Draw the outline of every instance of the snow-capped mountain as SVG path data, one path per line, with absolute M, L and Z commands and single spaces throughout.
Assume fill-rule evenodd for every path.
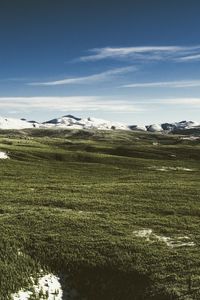
M 198 123 L 191 121 L 184 121 L 172 123 L 165 123 L 145 125 L 127 125 L 122 123 L 104 120 L 90 117 L 86 118 L 78 118 L 71 115 L 67 115 L 60 118 L 54 119 L 44 122 L 41 126 L 45 128 L 48 127 L 62 128 L 85 129 L 111 130 L 133 130 L 138 131 L 161 132 L 173 132 L 179 130 L 195 128 L 200 126 Z
M 51 120 L 43 123 L 43 126 L 48 127 L 72 128 L 81 129 L 90 129 L 109 130 L 114 129 L 129 130 L 129 126 L 126 125 L 122 123 L 114 122 L 90 117 L 86 118 L 78 118 L 71 115 L 67 115 L 60 118 Z
M 75 129 L 84 129 L 88 130 L 92 129 L 101 130 L 127 130 L 140 131 L 159 132 L 163 132 L 167 133 L 172 132 L 176 132 L 181 130 L 185 130 L 189 129 L 196 128 L 200 129 L 200 123 L 195 122 L 191 121 L 184 121 L 172 123 L 162 123 L 146 125 L 127 125 L 123 123 L 94 118 L 93 117 L 83 118 L 79 118 L 71 115 L 67 115 L 62 117 L 53 119 L 42 123 L 39 123 L 35 121 L 27 121 L 26 119 L 22 119 L 6 118 L 0 117 L 0 129 L 14 129 L 37 128 L 52 128 Z
M 7 118 L 0 117 L 0 129 L 21 129 L 37 127 L 37 122 L 29 122 L 24 119 Z
M 163 131 L 168 132 L 174 132 L 180 130 L 184 130 L 189 129 L 196 128 L 200 127 L 200 124 L 196 122 L 190 121 L 180 121 L 182 122 L 169 123 L 153 124 L 146 126 L 147 130 L 147 131 L 154 132 L 159 132 Z

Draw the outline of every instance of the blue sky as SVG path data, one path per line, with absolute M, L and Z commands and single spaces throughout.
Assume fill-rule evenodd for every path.
M 200 2 L 196 0 L 106 0 L 70 0 L 66 1 L 62 0 L 8 0 L 0 2 L 0 114 L 4 116 L 23 117 L 28 119 L 45 120 L 70 113 L 82 117 L 90 116 L 132 123 L 148 123 L 166 121 L 179 121 L 184 119 L 200 121 L 200 29 Z

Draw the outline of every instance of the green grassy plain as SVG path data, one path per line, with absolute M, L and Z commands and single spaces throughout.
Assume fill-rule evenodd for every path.
M 63 286 L 71 286 L 79 292 L 77 299 L 96 300 L 140 300 L 200 299 L 200 148 L 200 141 L 182 141 L 178 135 L 163 135 L 138 132 L 110 131 L 46 130 L 35 129 L 19 131 L 0 131 L 0 151 L 8 152 L 10 159 L 0 161 L 0 300 L 9 300 L 11 294 L 22 288 L 28 288 L 30 284 L 30 275 L 34 277 L 41 268 L 59 275 L 62 279 Z M 154 238 L 149 241 L 134 234 L 137 230 L 152 229 L 156 235 L 177 239 L 186 235 L 195 246 L 170 247 L 164 242 Z M 164 171 L 159 169 L 165 167 Z

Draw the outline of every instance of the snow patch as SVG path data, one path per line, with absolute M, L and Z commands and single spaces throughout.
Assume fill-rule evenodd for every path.
M 134 231 L 133 234 L 138 237 L 144 238 L 149 241 L 150 240 L 150 236 L 151 236 L 153 232 L 152 229 L 141 229 L 143 230 Z
M 147 129 L 145 125 L 130 125 L 129 128 L 134 131 L 147 131 Z
M 200 140 L 200 137 L 198 136 L 185 136 L 187 137 L 182 137 L 179 139 L 184 140 L 190 140 L 188 141 Z
M 195 246 L 195 243 L 190 241 L 190 239 L 188 236 L 174 237 L 175 238 L 164 236 L 158 235 L 154 233 L 152 229 L 142 229 L 133 232 L 134 236 L 142 238 L 149 242 L 151 241 L 152 242 L 156 240 L 164 243 L 169 247 L 173 248 L 178 247 L 182 247 L 186 246 L 188 247 Z
M 196 170 L 188 168 L 182 167 L 170 167 L 162 166 L 160 167 L 154 166 L 150 167 L 147 168 L 158 171 L 184 171 L 191 172 Z
M 41 298 L 38 299 L 57 300 L 62 300 L 63 298 L 63 293 L 61 285 L 59 281 L 59 277 L 56 276 L 52 274 L 45 274 L 47 275 L 40 276 L 37 281 L 37 284 L 35 284 L 33 279 L 32 278 L 33 284 L 33 285 L 31 289 L 32 291 L 25 290 L 21 290 L 16 293 L 11 295 L 11 299 L 14 300 L 27 300 L 31 299 L 34 295 Z
M 163 131 L 162 125 L 160 124 L 154 124 L 147 126 L 147 130 L 151 132 L 159 132 Z
M 164 236 L 154 235 L 156 239 L 157 238 L 160 241 L 165 243 L 168 247 L 172 247 L 172 248 L 177 247 L 190 246 L 188 247 L 192 246 L 195 246 L 194 242 L 189 242 L 189 237 L 185 236 L 176 238 L 177 239 L 173 238 Z
M 8 154 L 2 151 L 0 151 L 0 159 L 9 159 L 9 158 Z

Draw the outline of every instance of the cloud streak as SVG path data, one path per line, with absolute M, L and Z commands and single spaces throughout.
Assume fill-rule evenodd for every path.
M 28 111 L 33 110 L 40 110 L 63 111 L 84 111 L 82 110 L 91 111 L 114 112 L 126 112 L 124 113 L 133 112 L 138 112 L 143 109 L 139 106 L 134 104 L 130 101 L 116 98 L 95 96 L 73 96 L 61 97 L 56 97 L 0 97 L 0 108 L 5 109 L 24 110 Z
M 10 111 L 15 113 L 20 112 L 34 112 L 42 111 L 46 112 L 50 111 L 54 112 L 81 112 L 86 111 L 90 112 L 131 113 L 142 113 L 146 111 L 152 110 L 156 110 L 163 106 L 172 106 L 177 105 L 183 108 L 190 108 L 200 109 L 200 98 L 176 98 L 144 99 L 133 99 L 127 98 L 123 99 L 118 97 L 98 96 L 64 96 L 62 97 L 58 96 L 53 97 L 0 97 L 0 109 Z
M 138 104 L 146 106 L 155 105 L 176 105 L 189 106 L 193 106 L 200 107 L 200 98 L 193 98 L 191 97 L 187 98 L 181 97 L 177 97 L 179 98 L 161 98 L 157 99 L 153 98 L 143 100 L 142 98 L 139 102 L 138 100 L 134 101 L 134 104 Z
M 200 98 L 171 98 L 167 99 L 162 99 L 162 102 L 158 102 L 160 101 L 158 98 L 157 103 L 161 103 L 169 105 L 185 105 L 191 107 L 191 106 L 200 108 Z
M 90 55 L 81 56 L 77 61 L 87 62 L 92 61 L 97 61 L 107 59 L 113 59 L 118 60 L 125 59 L 137 61 L 151 60 L 152 61 L 169 60 L 180 61 L 178 62 L 185 61 L 195 59 L 200 59 L 200 44 L 195 46 L 154 46 L 132 47 L 108 47 L 91 49 L 88 51 Z
M 196 54 L 194 55 L 190 55 L 182 57 L 179 58 L 178 61 L 187 62 L 196 61 L 200 60 L 200 54 Z
M 38 86 L 54 86 L 61 85 L 80 84 L 89 84 L 98 82 L 102 82 L 111 79 L 116 76 L 127 73 L 132 71 L 136 71 L 137 69 L 136 67 L 132 66 L 127 66 L 129 67 L 124 67 L 112 69 L 104 72 L 99 73 L 81 77 L 67 78 L 60 80 L 44 82 L 36 82 L 30 83 L 27 85 Z
M 172 81 L 158 82 L 154 82 L 136 83 L 128 84 L 121 86 L 124 88 L 154 88 L 158 87 L 159 88 L 185 88 L 196 87 L 200 87 L 200 80 L 182 80 L 180 81 Z

